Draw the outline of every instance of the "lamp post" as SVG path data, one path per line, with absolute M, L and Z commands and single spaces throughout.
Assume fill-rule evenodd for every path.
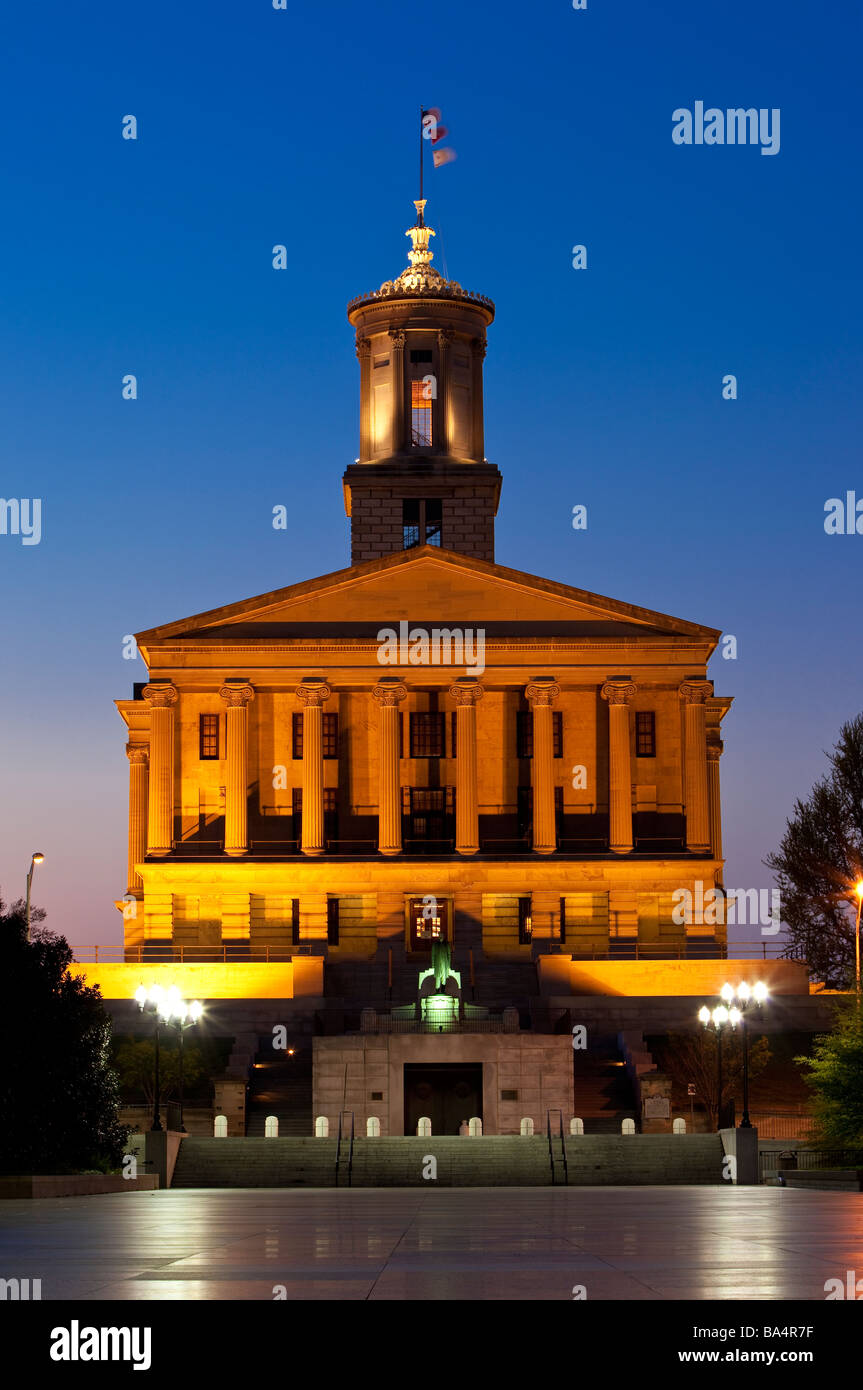
M 154 1109 L 151 1131 L 162 1131 L 160 1116 L 160 1023 L 171 1024 L 177 1027 L 179 1035 L 179 1086 L 180 1132 L 186 1132 L 183 1120 L 183 1044 L 185 1028 L 196 1025 L 203 1013 L 203 1005 L 198 1001 L 188 1002 L 183 999 L 177 985 L 166 989 L 159 985 L 152 985 L 149 990 L 142 984 L 135 993 L 135 999 L 142 1011 L 154 1013 L 155 1030 Z
M 860 1008 L 861 988 L 860 928 L 861 920 L 861 907 L 863 907 L 863 877 L 855 883 L 854 892 L 857 898 L 857 903 L 855 937 L 855 971 L 857 1007 Z
M 716 1034 L 717 1041 L 717 1132 L 721 1124 L 723 1078 L 722 1073 L 722 1029 L 730 1022 L 728 1009 L 723 1005 L 717 1005 L 712 1011 L 706 1006 L 702 1007 L 698 1015 L 699 1019 L 706 1028 L 711 1027 Z
M 729 1012 L 729 1020 L 734 1027 L 740 1022 L 743 1041 L 743 1111 L 740 1128 L 752 1128 L 749 1112 L 749 1040 L 746 1015 L 749 1009 L 760 1006 L 768 996 L 767 987 L 761 981 L 751 988 L 747 982 L 742 982 L 736 989 L 728 983 L 724 984 L 720 992 L 727 1005 L 731 1005 Z
M 44 854 L 38 851 L 31 854 L 31 861 L 26 880 L 26 927 L 27 941 L 29 944 L 31 937 L 31 887 L 34 870 L 36 865 L 44 862 Z M 859 989 L 859 966 L 858 968 L 858 991 Z M 859 910 L 858 912 L 858 929 L 859 927 Z

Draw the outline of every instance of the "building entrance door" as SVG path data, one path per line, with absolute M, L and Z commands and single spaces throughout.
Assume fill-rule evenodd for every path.
M 461 1122 L 476 1117 L 482 1118 L 482 1064 L 405 1064 L 404 1069 L 404 1093 L 405 1135 L 415 1135 L 418 1121 L 422 1117 L 429 1117 L 432 1125 L 432 1135 L 458 1135 Z

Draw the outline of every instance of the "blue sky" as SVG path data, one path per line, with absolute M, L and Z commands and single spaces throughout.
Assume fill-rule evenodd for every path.
M 23 7 L 4 20 L 0 83 L 2 495 L 43 498 L 43 538 L 37 547 L 0 535 L 2 685 L 0 885 L 18 897 L 32 848 L 46 851 L 36 895 L 74 942 L 118 940 L 124 875 L 127 778 L 123 726 L 111 704 L 146 673 L 121 657 L 123 635 L 343 566 L 349 549 L 339 478 L 356 453 L 358 381 L 346 301 L 400 272 L 416 188 L 418 106 L 439 105 L 459 159 L 426 178 L 438 266 L 497 302 L 486 364 L 486 453 L 505 475 L 496 546 L 499 562 L 720 628 L 738 638 L 738 660 L 712 663 L 717 692 L 735 695 L 722 759 L 729 883 L 768 886 L 761 859 L 776 844 L 794 797 L 807 793 L 842 722 L 861 710 L 860 600 L 863 537 L 824 534 L 824 501 L 863 486 L 860 462 L 860 13 L 850 4 L 730 3 L 722 7 L 589 1 L 583 13 L 564 3 L 308 5 L 245 4 Z M 704 105 L 781 109 L 781 148 L 673 145 L 672 111 Z M 588 531 L 571 530 L 573 504 L 588 505 Z M 138 376 L 139 400 L 121 400 L 124 374 Z M 270 527 L 274 504 L 288 505 L 288 531 Z M 288 246 L 288 271 L 272 270 L 273 244 Z M 722 401 L 724 374 L 738 376 L 738 400 Z M 120 138 L 124 115 L 137 116 L 138 141 Z M 571 247 L 587 245 L 588 269 L 573 271 Z

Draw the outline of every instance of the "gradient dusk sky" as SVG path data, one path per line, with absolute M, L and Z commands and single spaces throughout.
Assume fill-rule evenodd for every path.
M 74 944 L 120 942 L 122 921 L 112 902 L 124 892 L 128 779 L 124 726 L 111 703 L 147 677 L 141 662 L 122 659 L 125 635 L 346 566 L 350 552 L 340 475 L 358 451 L 358 371 L 345 303 L 403 269 L 414 208 L 419 105 L 440 106 L 458 160 L 426 177 L 437 267 L 497 303 L 486 363 L 486 454 L 504 473 L 496 542 L 499 563 L 719 628 L 737 637 L 738 659 L 711 662 L 717 694 L 733 695 L 722 764 L 728 884 L 769 887 L 763 856 L 775 847 L 792 804 L 822 772 L 841 723 L 863 709 L 860 582 L 863 536 L 825 535 L 825 500 L 863 489 L 860 450 L 860 9 L 850 3 L 587 3 L 391 3 L 167 3 L 70 5 L 50 2 L 10 10 L 3 23 L 0 395 L 3 497 L 42 498 L 42 542 L 0 534 L 2 697 L 0 884 L 6 899 L 22 896 L 31 850 L 45 851 L 33 897 Z M 695 105 L 781 109 L 781 149 L 673 144 L 672 111 Z M 571 529 L 574 504 L 588 506 L 588 531 Z M 121 399 L 124 374 L 137 375 L 139 399 Z M 722 400 L 722 378 L 737 375 L 739 399 Z M 288 270 L 272 269 L 274 244 L 288 246 Z M 288 506 L 288 530 L 272 529 L 272 507 Z M 124 115 L 136 115 L 138 140 L 120 138 Z M 588 269 L 572 269 L 573 245 L 587 245 Z

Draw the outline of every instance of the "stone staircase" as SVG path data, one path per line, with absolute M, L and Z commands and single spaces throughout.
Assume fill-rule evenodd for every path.
M 293 1057 L 273 1049 L 271 1035 L 259 1039 L 259 1047 L 251 1069 L 246 1112 L 246 1137 L 264 1137 L 266 1116 L 276 1115 L 279 1121 L 279 1137 L 305 1138 L 313 1133 L 312 1052 L 307 1038 L 304 1046 L 288 1041 L 295 1049 Z
M 639 1115 L 632 1087 L 616 1037 L 608 1035 L 596 1037 L 586 1050 L 574 1050 L 574 1103 L 573 1114 L 583 1119 L 586 1135 L 620 1135 L 622 1120 L 632 1118 L 638 1126 Z
M 488 1136 L 472 1138 L 446 1136 L 437 1138 L 402 1137 L 355 1140 L 350 1186 L 357 1187 L 430 1187 L 432 1179 L 422 1177 L 427 1155 L 436 1157 L 438 1186 L 547 1186 L 553 1183 L 546 1136 Z M 343 1141 L 338 1183 L 336 1177 L 336 1138 L 218 1139 L 188 1137 L 182 1141 L 172 1186 L 187 1188 L 323 1187 L 348 1186 L 348 1145 Z M 568 1185 L 621 1185 L 722 1184 L 722 1146 L 718 1135 L 667 1136 L 663 1135 L 589 1135 L 567 1138 Z M 556 1184 L 564 1185 L 559 1138 L 554 1144 Z

